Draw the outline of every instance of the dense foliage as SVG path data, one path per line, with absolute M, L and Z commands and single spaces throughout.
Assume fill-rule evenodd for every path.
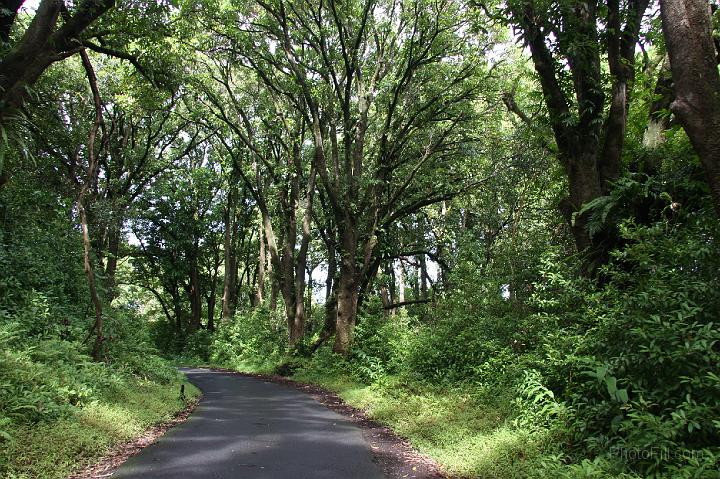
M 62 436 L 87 453 L 78 463 L 66 460 L 56 478 L 182 406 L 176 390 L 181 378 L 170 364 L 195 363 L 282 374 L 332 387 L 438 459 L 451 474 L 472 477 L 646 477 L 717 478 L 720 467 L 720 269 L 717 174 L 720 155 L 713 150 L 714 115 L 712 94 L 720 51 L 717 7 L 693 0 L 701 15 L 678 20 L 676 0 L 619 2 L 515 1 L 490 3 L 416 0 L 136 2 L 77 1 L 58 14 L 61 2 L 42 0 L 34 11 L 2 3 L 0 87 L 0 397 L 0 470 L 14 477 L 46 476 L 42 435 Z M 104 427 L 125 404 L 136 416 L 122 432 Z M 701 118 L 686 110 L 699 92 L 709 97 Z M 684 45 L 670 26 L 699 21 Z M 709 64 L 707 82 L 689 82 L 682 75 Z

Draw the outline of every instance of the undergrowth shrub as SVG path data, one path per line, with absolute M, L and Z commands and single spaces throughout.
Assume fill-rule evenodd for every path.
M 25 326 L 22 313 L 19 321 L 13 321 L 15 316 L 5 315 L 0 325 L 0 435 L 9 441 L 14 427 L 56 420 L 101 399 L 109 400 L 121 393 L 130 380 L 152 381 L 161 384 L 168 384 L 179 379 L 178 372 L 166 361 L 158 357 L 147 343 L 122 344 L 120 336 L 109 339 L 107 362 L 93 362 L 88 353 L 89 346 L 80 341 L 61 339 L 52 335 L 32 336 Z
M 623 471 L 656 477 L 716 477 L 720 466 L 720 381 L 717 368 L 720 363 L 720 291 L 717 287 L 720 269 L 720 257 L 717 252 L 717 225 L 697 217 L 688 217 L 681 226 L 664 221 L 642 226 L 628 221 L 620 229 L 627 246 L 616 251 L 604 274 L 610 280 L 601 289 L 584 289 L 584 283 L 571 286 L 574 298 L 564 305 L 557 301 L 545 312 L 547 322 L 558 324 L 558 331 L 546 341 L 545 373 L 547 381 L 576 412 L 568 427 L 574 436 L 571 452 L 579 460 L 574 469 L 596 469 L 619 474 Z M 556 270 L 546 281 L 564 286 L 573 282 Z M 580 321 L 574 326 L 561 317 L 563 310 Z M 577 307 L 577 296 L 585 299 L 582 307 Z
M 211 353 L 211 348 L 213 340 L 213 334 L 205 329 L 200 329 L 188 335 L 185 339 L 185 343 L 183 349 L 183 355 L 197 359 L 203 362 L 209 361 Z
M 237 312 L 229 322 L 224 323 L 214 335 L 209 348 L 209 359 L 215 363 L 231 365 L 243 362 L 255 362 L 259 361 L 271 362 L 273 358 L 278 360 L 283 354 L 287 346 L 287 340 L 285 327 L 279 311 L 273 313 L 265 308 L 260 308 L 247 312 Z
M 445 383 L 467 382 L 485 385 L 502 383 L 512 384 L 521 378 L 524 358 L 522 353 L 527 347 L 529 337 L 523 325 L 523 316 L 514 314 L 501 298 L 491 302 L 476 299 L 461 290 L 448 296 L 435 307 L 435 317 L 431 323 L 423 325 L 409 343 L 405 368 L 408 375 L 418 380 Z
M 413 326 L 410 319 L 404 310 L 393 316 L 389 316 L 376 309 L 369 311 L 359 317 L 354 333 L 353 347 L 349 362 L 351 372 L 360 381 L 371 383 L 382 381 L 387 375 L 396 374 L 401 371 L 405 362 L 409 344 L 417 326 Z

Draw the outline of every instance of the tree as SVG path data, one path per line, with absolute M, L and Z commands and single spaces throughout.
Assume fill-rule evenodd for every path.
M 222 231 L 224 202 L 221 196 L 221 179 L 216 174 L 218 158 L 212 156 L 208 145 L 204 142 L 177 162 L 174 169 L 166 172 L 138 200 L 140 210 L 132 222 L 134 233 L 140 243 L 134 257 L 142 287 L 152 292 L 162 307 L 168 319 L 174 323 L 177 337 L 181 338 L 187 333 L 192 333 L 203 327 L 203 311 L 206 311 L 210 324 L 214 323 L 215 295 L 218 289 L 220 253 L 224 236 Z
M 233 171 L 257 205 L 261 217 L 262 247 L 267 243 L 267 249 L 278 286 L 284 302 L 290 348 L 295 347 L 304 335 L 306 318 L 304 298 L 306 287 L 306 272 L 311 233 L 316 170 L 308 158 L 308 150 L 304 143 L 306 132 L 304 119 L 296 110 L 287 108 L 278 96 L 251 79 L 236 80 L 236 68 L 229 63 L 223 64 L 215 62 L 209 69 L 213 74 L 212 84 L 201 86 L 209 112 L 227 129 L 227 139 L 223 133 L 219 142 L 232 159 Z
M 102 148 L 98 148 L 96 174 L 92 186 L 86 193 L 90 206 L 86 212 L 90 230 L 93 253 L 100 273 L 102 295 L 105 302 L 110 304 L 117 294 L 116 275 L 118 261 L 122 258 L 123 228 L 133 204 L 155 178 L 189 152 L 201 141 L 198 132 L 191 134 L 187 132 L 188 121 L 179 118 L 177 96 L 155 91 L 149 92 L 144 84 L 133 85 L 130 81 L 132 73 L 123 68 L 117 60 L 94 54 L 93 59 L 101 65 L 97 88 L 103 93 L 102 116 Z M 33 135 L 38 154 L 52 157 L 60 167 L 57 175 L 76 197 L 86 177 L 77 149 L 86 139 L 89 130 L 88 113 L 84 105 L 87 101 L 86 88 L 77 77 L 77 62 L 70 60 L 50 68 L 47 81 L 40 81 L 36 88 L 39 94 L 28 114 L 27 128 Z M 52 93 L 48 83 L 67 88 L 76 93 Z
M 162 95 L 155 102 L 145 99 L 147 103 L 138 105 L 133 108 L 125 108 L 116 102 L 105 112 L 108 121 L 107 138 L 107 150 L 101 166 L 103 173 L 97 192 L 98 210 L 94 218 L 98 229 L 97 248 L 100 263 L 104 266 L 105 287 L 108 303 L 115 297 L 117 264 L 121 256 L 122 227 L 128 218 L 131 207 L 152 181 L 187 155 L 203 141 L 198 132 L 188 133 L 188 122 L 179 118 L 176 109 L 176 98 Z
M 77 40 L 90 25 L 114 5 L 114 0 L 82 0 L 70 11 L 62 0 L 41 0 L 33 20 L 18 42 L 10 48 L 0 61 L 0 121 L 10 112 L 22 105 L 27 97 L 27 88 L 32 86 L 46 69 L 53 63 L 78 53 L 84 46 Z M 19 8 L 23 2 L 7 1 L 2 4 L 3 9 L 9 10 L 10 14 L 3 13 L 2 30 L 3 40 L 8 35 Z M 63 21 L 61 26 L 57 26 L 61 17 Z
M 586 254 L 585 273 L 592 273 L 599 264 L 607 260 L 607 252 L 613 241 L 611 237 L 592 237 L 587 230 L 588 213 L 581 213 L 582 206 L 608 193 L 613 182 L 619 177 L 629 104 L 635 73 L 635 50 L 648 0 L 631 0 L 623 4 L 617 0 L 581 2 L 564 0 L 556 4 L 533 0 L 513 0 L 508 5 L 508 12 L 529 49 L 542 90 L 556 144 L 558 159 L 565 170 L 569 185 L 569 196 L 560 206 L 571 227 L 577 250 Z M 611 82 L 608 96 L 603 79 L 602 63 L 606 55 Z
M 471 103 L 478 89 L 478 70 L 474 54 L 480 43 L 458 34 L 466 27 L 460 16 L 463 6 L 452 2 L 427 2 L 420 0 L 402 3 L 368 0 L 339 3 L 332 1 L 318 5 L 311 2 L 259 2 L 263 12 L 244 33 L 249 40 L 240 45 L 250 66 L 257 71 L 267 88 L 287 98 L 304 116 L 314 148 L 313 161 L 336 227 L 335 242 L 340 261 L 337 285 L 337 310 L 334 351 L 348 354 L 357 315 L 358 300 L 365 277 L 374 277 L 376 247 L 391 224 L 426 206 L 457 195 L 459 185 L 473 183 L 465 171 L 455 170 L 449 165 L 468 154 L 469 127 L 473 114 Z
M 710 8 L 707 1 L 699 0 L 661 0 L 662 25 L 671 67 L 675 98 L 671 105 L 671 109 L 678 118 L 686 132 L 703 165 L 716 212 L 720 215 L 720 135 L 716 134 L 720 129 L 720 76 L 718 70 L 715 44 L 713 40 Z
M 89 58 L 85 50 L 81 50 L 80 54 L 92 93 L 95 115 L 89 131 L 85 154 L 86 160 L 85 174 L 77 198 L 77 207 L 82 233 L 84 254 L 83 258 L 84 268 L 87 278 L 92 303 L 95 311 L 95 321 L 90 332 L 95 331 L 95 340 L 92 350 L 93 359 L 99 362 L 105 338 L 103 332 L 103 309 L 95 279 L 95 274 L 93 262 L 87 211 L 89 207 L 88 195 L 97 182 L 99 169 L 99 152 L 104 148 L 104 128 L 99 142 L 100 146 L 96 149 L 96 143 L 101 127 L 105 127 L 102 112 L 102 102 L 97 83 L 97 78 Z

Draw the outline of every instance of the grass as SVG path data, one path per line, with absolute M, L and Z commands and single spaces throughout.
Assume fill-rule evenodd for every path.
M 369 416 L 390 427 L 399 435 L 406 438 L 421 452 L 437 461 L 447 473 L 453 477 L 507 478 L 530 477 L 547 448 L 547 439 L 542 432 L 532 432 L 514 425 L 508 390 L 492 396 L 475 393 L 469 386 L 445 389 L 433 386 L 408 383 L 390 377 L 373 385 L 364 384 L 346 376 L 329 375 L 311 370 L 300 370 L 292 377 L 296 380 L 320 385 L 335 392 L 350 405 L 366 410 Z
M 511 384 L 482 387 L 476 384 L 464 383 L 437 385 L 416 379 L 384 375 L 365 381 L 351 372 L 353 367 L 338 361 L 330 355 L 322 355 L 309 359 L 281 357 L 270 355 L 260 358 L 245 355 L 215 366 L 251 373 L 268 374 L 287 373 L 291 379 L 321 386 L 338 394 L 347 404 L 366 411 L 370 417 L 388 426 L 411 443 L 417 450 L 435 460 L 449 476 L 456 478 L 506 479 L 544 477 L 541 471 L 548 470 L 544 462 L 558 462 L 557 434 L 545 428 L 520 420 L 514 402 L 518 396 L 517 388 Z
M 468 385 L 446 388 L 406 381 L 392 377 L 385 377 L 369 386 L 338 369 L 314 368 L 311 361 L 295 371 L 291 378 L 298 381 L 318 385 L 337 393 L 348 405 L 365 410 L 370 417 L 390 427 L 399 435 L 407 439 L 421 452 L 437 461 L 450 477 L 499 479 L 532 477 L 539 468 L 539 463 L 552 448 L 552 439 L 547 431 L 532 431 L 515 425 L 512 400 L 515 396 L 515 390 L 496 391 L 485 393 L 477 391 Z M 264 362 L 238 362 L 223 366 L 245 372 L 267 374 L 274 373 L 277 365 Z
M 11 479 L 56 479 L 65 478 L 75 471 L 98 460 L 114 445 L 136 438 L 150 426 L 170 419 L 177 412 L 186 406 L 179 396 L 180 381 L 164 385 L 137 379 L 126 381 L 124 389 L 114 392 L 110 398 L 96 400 L 78 409 L 71 414 L 55 421 L 17 427 L 9 431 L 13 439 L 3 446 L 0 456 L 0 464 L 5 463 L 4 477 Z M 185 382 L 186 396 L 193 398 L 199 395 L 199 389 Z

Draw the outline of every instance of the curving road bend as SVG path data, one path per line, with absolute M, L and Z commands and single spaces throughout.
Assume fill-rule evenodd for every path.
M 147 447 L 123 464 L 113 475 L 113 479 L 302 479 L 384 479 L 385 475 L 374 461 L 371 451 L 360 430 L 344 418 L 321 405 L 307 395 L 293 389 L 254 378 L 203 369 L 183 369 L 189 380 L 203 391 L 203 399 L 187 421 L 170 430 L 154 444 Z

